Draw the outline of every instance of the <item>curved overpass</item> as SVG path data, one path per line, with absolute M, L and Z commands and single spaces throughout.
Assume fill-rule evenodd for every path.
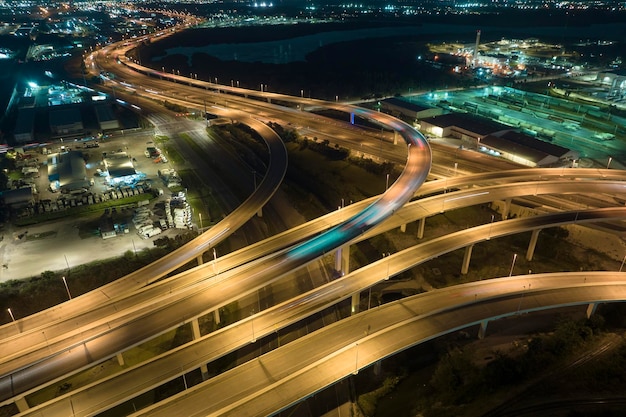
M 165 331 L 206 312 L 224 305 L 265 284 L 269 278 L 264 275 L 251 282 L 248 271 L 250 265 L 226 272 L 232 266 L 244 264 L 241 257 L 247 258 L 252 251 L 254 258 L 283 248 L 283 242 L 302 239 L 294 236 L 292 230 L 253 245 L 250 251 L 246 248 L 220 259 L 220 270 L 224 270 L 218 280 L 204 281 L 213 274 L 212 264 L 206 264 L 180 274 L 176 277 L 155 284 L 126 298 L 92 310 L 94 321 L 89 321 L 78 327 L 75 319 L 66 323 L 70 328 L 52 327 L 45 331 L 64 335 L 57 340 L 40 332 L 32 333 L 32 339 L 23 338 L 26 348 L 14 343 L 7 344 L 2 372 L 13 376 L 4 380 L 13 382 L 14 394 L 23 391 L 24 387 L 42 384 L 54 377 L 80 368 L 100 359 L 111 356 L 129 346 L 139 343 L 152 334 Z M 553 181 L 518 183 L 513 188 L 508 184 L 477 189 L 473 188 L 428 198 L 407 204 L 381 226 L 359 236 L 355 241 L 363 239 L 418 218 L 438 213 L 449 198 L 446 209 L 482 203 L 490 200 L 536 193 L 577 192 L 581 181 Z M 593 188 L 595 192 L 621 192 L 625 186 L 621 181 L 587 180 L 584 186 Z M 330 226 L 324 219 L 308 223 L 316 224 L 317 228 L 304 228 L 307 237 Z M 91 349 L 88 355 L 76 348 L 85 342 L 101 347 L 97 350 Z M 221 295 L 216 298 L 196 295 L 209 287 Z M 494 236 L 500 226 L 498 222 L 486 226 Z M 485 176 L 481 174 L 467 180 L 468 185 Z M 107 349 L 103 349 L 104 341 L 114 339 L 118 342 L 108 344 Z M 162 317 L 166 310 L 173 312 L 169 320 Z M 195 305 L 189 302 L 191 295 L 200 300 Z M 462 247 L 472 243 L 455 239 Z M 129 330 L 128 325 L 135 325 L 139 330 Z M 331 213 L 331 217 L 341 214 L 341 210 Z M 40 337 L 46 338 L 46 343 L 37 342 Z M 4 399 L 13 395 L 7 390 Z M 589 175 L 602 175 L 590 170 Z M 245 290 L 237 282 L 246 283 Z M 427 184 L 437 185 L 438 181 Z M 264 264 L 270 261 L 260 260 Z M 157 320 L 150 317 L 161 317 Z
M 558 307 L 603 302 L 621 302 L 626 300 L 626 273 L 601 272 L 533 275 L 475 282 L 418 295 L 379 307 L 341 321 L 270 352 L 203 383 L 178 394 L 166 402 L 139 411 L 131 416 L 167 417 L 177 412 L 186 415 L 218 416 L 271 415 L 282 410 L 373 363 L 410 347 L 450 332 L 483 322 L 520 313 Z M 531 282 L 533 290 L 523 290 Z
M 295 268 L 320 256 L 352 240 L 376 225 L 405 204 L 425 180 L 430 169 L 431 155 L 426 139 L 416 130 L 390 116 L 381 114 L 375 116 L 380 120 L 391 124 L 400 131 L 407 144 L 407 163 L 402 173 L 384 194 L 360 212 L 324 233 L 294 247 L 271 256 L 266 262 L 254 264 L 248 267 L 245 275 L 239 278 L 240 285 L 250 291 L 268 284 Z M 143 314 L 141 308 L 151 308 L 150 305 L 135 306 L 133 317 L 138 331 L 128 335 L 127 329 L 117 327 L 118 320 L 127 321 L 113 304 L 107 304 L 108 313 L 97 325 L 92 323 L 86 328 L 77 327 L 75 318 L 57 320 L 66 329 L 54 335 L 61 334 L 63 345 L 71 348 L 54 356 L 55 362 L 64 366 L 86 365 L 107 352 L 117 351 L 124 346 L 133 346 L 148 336 L 147 329 L 159 323 Z M 5 364 L 9 371 L 4 373 L 0 385 L 0 399 L 6 399 L 42 383 L 41 378 L 50 379 L 54 375 L 49 371 L 47 377 L 37 373 L 29 364 L 42 361 L 24 353 L 33 344 L 26 344 L 18 337 L 11 341 L 13 355 L 8 353 L 13 365 Z M 164 306 L 161 317 L 170 323 L 181 322 L 180 317 L 188 317 L 189 300 L 177 304 Z M 146 272 L 150 267 L 158 270 L 173 268 L 168 257 L 132 274 L 130 280 L 140 286 L 144 285 L 152 274 Z M 30 334 L 39 339 L 38 345 L 48 350 L 53 347 L 56 340 L 49 340 L 44 333 L 31 331 Z M 64 305 L 78 306 L 78 301 L 65 303 L 49 313 L 61 318 L 68 309 Z M 116 340 L 106 347 L 97 335 L 103 333 Z M 222 232 L 213 232 L 220 236 L 230 230 L 230 224 L 223 220 Z M 172 258 L 179 256 L 186 260 L 195 257 L 178 250 Z M 203 308 L 202 294 L 195 294 L 196 308 Z M 103 291 L 96 290 L 97 297 L 105 301 L 109 296 Z M 24 322 L 18 321 L 12 328 L 22 330 Z M 223 288 L 233 287 L 234 283 L 223 283 Z M 37 322 L 35 328 L 41 329 L 41 322 Z M 195 240 L 189 243 L 193 246 L 198 244 Z M 80 306 L 78 310 L 83 311 L 86 306 Z M 45 311 L 37 316 L 46 316 Z M 15 371 L 20 368 L 19 376 Z M 18 361 L 22 365 L 15 366 Z M 90 303 L 91 307 L 98 304 Z M 240 288 L 236 293 L 241 294 Z
M 332 282 L 215 332 L 133 368 L 121 374 L 103 380 L 98 385 L 79 389 L 22 415 L 53 416 L 62 416 L 71 411 L 77 416 L 93 415 L 196 368 L 250 343 L 253 339 L 263 337 L 364 290 L 387 277 L 392 276 L 426 261 L 461 247 L 488 239 L 529 230 L 539 227 L 550 227 L 572 222 L 579 223 L 611 219 L 623 219 L 626 215 L 626 208 L 611 208 L 561 213 L 503 221 L 493 225 L 484 225 L 450 234 L 404 250 L 371 264 Z M 491 288 L 476 293 L 475 302 L 479 296 L 483 299 L 491 294 Z M 223 393 L 226 397 L 230 390 Z
M 257 189 L 236 209 L 217 224 L 190 242 L 164 256 L 159 260 L 107 285 L 46 310 L 18 320 L 16 325 L 8 324 L 0 327 L 0 338 L 5 339 L 28 332 L 43 331 L 52 323 L 78 315 L 129 292 L 145 286 L 159 279 L 215 246 L 235 231 L 257 213 L 273 195 L 282 182 L 287 168 L 287 151 L 280 137 L 266 125 L 242 113 L 237 113 L 243 122 L 258 132 L 266 143 L 270 156 L 267 172 Z
M 266 284 L 272 279 L 271 274 L 265 274 L 253 280 L 248 276 L 254 264 L 244 265 L 255 258 L 271 269 L 271 261 L 262 257 L 283 249 L 288 244 L 308 238 L 332 226 L 333 222 L 351 214 L 350 210 L 360 212 L 359 204 L 355 204 L 348 210 L 340 210 L 322 218 L 260 242 L 219 259 L 220 277 L 207 281 L 215 272 L 211 263 L 205 264 L 101 306 L 94 307 L 90 313 L 49 327 L 43 332 L 24 333 L 20 339 L 7 344 L 4 350 L 0 371 L 4 375 L 13 375 L 5 381 L 12 380 L 14 392 L 18 394 L 19 381 L 28 380 L 39 385 L 55 375 L 60 375 L 116 353 L 124 347 L 123 342 L 131 346 L 141 342 L 153 332 L 159 333 L 233 301 Z M 536 182 L 508 184 L 468 189 L 415 201 L 407 204 L 379 226 L 355 238 L 353 242 L 368 238 L 413 220 L 439 213 L 444 208 L 449 209 L 479 204 L 497 199 L 534 194 L 578 192 L 580 181 L 553 180 Z M 85 355 L 75 348 L 86 341 L 102 346 L 103 341 L 117 333 L 130 335 L 104 349 Z M 624 183 L 620 181 L 596 180 L 586 180 L 584 186 L 593 188 L 595 192 L 623 192 Z M 205 297 L 203 302 L 193 305 L 187 299 L 210 287 L 221 294 L 220 298 L 210 300 Z M 170 319 L 148 320 L 151 315 L 161 316 L 166 309 L 176 309 L 177 313 L 172 315 Z M 147 324 L 135 331 L 127 330 L 137 320 L 147 320 Z M 499 227 L 497 222 L 489 225 L 489 231 L 495 234 Z M 466 181 L 473 184 L 482 174 Z
M 347 224 L 357 226 L 357 228 L 348 230 L 339 226 L 328 232 L 324 238 L 317 238 L 310 242 L 301 245 L 291 253 L 292 259 L 304 259 L 314 253 L 319 249 L 323 252 L 325 247 L 327 250 L 335 247 L 342 242 L 348 241 L 357 237 L 361 233 L 367 230 L 387 215 L 378 208 L 363 212 L 349 220 Z M 390 204 L 392 211 L 400 207 L 393 204 L 395 200 L 390 198 L 385 200 L 384 195 L 381 201 L 385 204 Z M 406 198 L 406 190 L 397 189 L 395 195 L 401 199 Z M 384 116 L 375 114 L 372 118 L 384 119 Z M 350 111 L 359 112 L 362 110 L 354 108 Z M 409 147 L 409 159 L 411 159 L 411 147 Z M 341 106 L 342 110 L 348 107 Z M 430 157 L 428 157 L 428 163 L 430 163 Z

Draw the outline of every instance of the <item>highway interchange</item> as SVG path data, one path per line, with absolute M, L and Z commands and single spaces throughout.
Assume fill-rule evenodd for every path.
M 161 264 L 151 266 L 104 288 L 42 313 L 0 328 L 1 337 L 15 349 L 2 356 L 2 397 L 6 400 L 51 380 L 124 350 L 148 337 L 212 311 L 347 243 L 450 209 L 523 195 L 555 194 L 580 191 L 581 179 L 596 192 L 621 193 L 623 188 L 623 173 L 615 170 L 521 170 L 509 173 L 484 174 L 484 178 L 458 177 L 424 183 L 430 168 L 430 150 L 423 137 L 409 127 L 385 114 L 367 114 L 359 108 L 330 103 L 329 107 L 356 112 L 392 127 L 409 143 L 407 163 L 401 177 L 380 197 L 348 206 L 298 229 L 299 235 L 292 231 L 247 248 L 220 259 L 220 274 L 215 276 L 211 264 L 205 264 L 165 281 L 140 289 L 206 250 L 220 238 L 235 230 L 238 223 L 220 222 L 211 236 L 176 254 Z M 329 287 L 284 303 L 216 333 L 197 339 L 189 347 L 201 358 L 182 367 L 180 360 L 169 355 L 112 378 L 111 383 L 69 393 L 27 415 L 92 415 L 97 407 L 109 407 L 225 353 L 327 306 L 370 287 L 375 283 L 434 256 L 491 237 L 565 223 L 624 218 L 624 208 L 580 210 L 534 218 L 511 220 L 469 229 L 464 240 L 460 234 L 433 241 L 439 245 L 429 253 L 420 245 L 415 254 L 400 252 L 330 283 Z M 324 329 L 315 336 L 334 344 L 313 353 L 299 350 L 304 342 L 284 346 L 263 358 L 199 385 L 190 392 L 145 412 L 151 415 L 167 415 L 168 407 L 196 407 L 203 401 L 183 401 L 185 396 L 215 394 L 215 383 L 227 389 L 224 380 L 241 381 L 236 372 L 259 372 L 252 369 L 259 364 L 282 363 L 281 368 L 267 373 L 266 378 L 245 378 L 259 385 L 242 387 L 242 394 L 230 387 L 233 397 L 221 396 L 223 403 L 215 402 L 215 410 L 189 410 L 189 415 L 240 413 L 255 415 L 270 414 L 394 352 L 419 342 L 411 339 L 403 345 L 382 349 L 377 353 L 369 353 L 369 344 L 404 340 L 387 337 L 398 324 L 378 324 L 363 337 L 328 338 L 335 327 L 344 326 L 344 320 Z M 290 375 L 286 361 L 290 354 L 300 360 L 310 354 L 312 369 L 324 365 L 329 372 L 316 372 L 324 381 L 313 381 L 308 385 L 299 380 L 294 386 L 315 388 L 274 400 L 269 379 L 280 380 L 278 374 Z M 509 296 L 520 295 L 519 285 L 497 287 L 497 282 L 483 281 L 473 295 L 492 289 L 507 300 L 500 308 L 510 311 L 518 300 Z M 619 299 L 598 281 L 593 298 L 570 295 L 561 290 L 563 300 L 545 306 Z M 253 204 L 246 203 L 248 218 L 256 212 L 282 180 L 281 170 L 276 168 L 276 174 L 265 176 L 268 185 Z M 453 320 L 436 322 L 454 324 L 451 328 L 439 327 L 430 337 L 506 313 L 499 313 L 463 323 Z M 385 312 L 374 311 L 356 315 L 349 320 L 385 322 Z M 407 203 L 417 194 L 472 186 L 480 187 L 451 192 Z M 478 297 L 467 297 L 445 307 L 454 310 L 463 305 L 473 309 Z M 212 356 L 202 355 L 205 338 L 217 352 Z M 606 274 L 609 282 L 621 282 L 620 274 Z M 275 309 L 286 311 L 289 316 L 277 320 Z M 533 275 L 533 294 L 541 290 Z M 314 355 L 336 351 L 329 358 Z M 304 378 L 308 368 L 297 364 Z M 430 254 L 419 260 L 416 253 Z M 250 411 L 250 406 L 269 407 Z M 121 382 L 124 378 L 134 386 L 130 387 Z M 113 386 L 119 387 L 119 394 L 113 394 Z M 159 371 L 148 369 L 152 362 Z M 490 181 L 504 184 L 486 186 Z M 548 284 L 545 291 L 555 293 Z M 509 186 L 514 181 L 519 182 L 515 188 Z M 326 105 L 319 101 L 308 105 Z M 93 307 L 88 314 L 85 306 Z M 414 302 L 408 299 L 398 304 Z M 104 397 L 95 394 L 99 389 Z

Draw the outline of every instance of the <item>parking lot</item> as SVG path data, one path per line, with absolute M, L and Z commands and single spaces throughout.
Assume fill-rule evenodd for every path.
M 174 169 L 169 162 L 165 163 L 160 159 L 145 156 L 146 148 L 155 146 L 152 129 L 120 132 L 98 140 L 98 146 L 85 147 L 85 143 L 78 142 L 60 141 L 47 145 L 47 150 L 54 152 L 61 150 L 61 146 L 82 152 L 86 156 L 87 177 L 94 180 L 88 191 L 91 199 L 82 194 L 74 196 L 50 191 L 46 161 L 47 157 L 40 148 L 28 150 L 29 158 L 38 163 L 39 176 L 30 176 L 38 191 L 37 198 L 40 202 L 46 201 L 59 207 L 60 201 L 70 198 L 88 202 L 95 201 L 96 196 L 117 193 L 122 197 L 121 188 L 112 186 L 99 172 L 104 170 L 103 153 L 126 152 L 133 162 L 135 169 L 146 175 L 139 181 L 158 191 L 148 206 L 144 206 L 142 223 L 137 227 L 133 221 L 135 210 L 130 208 L 118 211 L 126 216 L 127 233 L 116 233 L 110 238 L 105 239 L 95 234 L 87 238 L 80 231 L 84 224 L 93 220 L 93 216 L 84 218 L 68 217 L 59 220 L 21 227 L 5 224 L 0 243 L 0 281 L 36 276 L 47 270 L 56 271 L 70 270 L 74 266 L 96 259 L 102 259 L 118 256 L 126 251 L 137 251 L 154 246 L 153 239 L 164 236 L 172 236 L 187 230 L 191 223 L 191 219 L 171 209 L 171 227 L 160 220 L 167 222 L 166 202 L 172 199 L 172 194 L 158 174 L 160 170 Z M 176 202 L 181 197 L 176 193 L 173 208 L 183 207 Z M 138 235 L 139 227 L 150 232 L 143 235 Z M 146 227 L 148 222 L 153 222 L 153 228 Z M 102 213 L 95 213 L 96 217 L 105 214 L 103 208 Z M 173 228 L 177 220 L 179 228 Z M 151 217 L 144 218 L 148 211 Z M 163 232 L 162 226 L 167 226 Z M 161 232 L 156 232 L 157 226 Z

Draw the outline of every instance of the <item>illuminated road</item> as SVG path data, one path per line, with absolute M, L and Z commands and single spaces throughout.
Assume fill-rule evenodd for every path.
M 60 352 L 73 346 L 84 338 L 92 338 L 113 328 L 113 318 L 141 313 L 146 314 L 148 308 L 155 309 L 161 304 L 156 302 L 164 292 L 175 292 L 193 288 L 215 273 L 215 267 L 211 262 L 183 273 L 176 277 L 155 284 L 137 293 L 110 303 L 102 307 L 93 307 L 90 312 L 67 322 L 50 323 L 44 331 L 25 331 L 10 341 L 4 353 L 0 369 L 7 373 L 33 362 L 40 362 L 45 356 L 55 352 Z M 538 182 L 520 183 L 515 181 L 527 178 L 523 169 L 499 174 L 499 178 L 505 184 L 494 186 L 469 189 L 412 202 L 397 210 L 395 215 L 378 227 L 358 237 L 355 241 L 361 240 L 411 221 L 436 214 L 441 211 L 503 199 L 513 196 L 552 193 L 579 192 L 582 178 L 589 190 L 608 193 L 621 192 L 624 186 L 618 179 L 626 180 L 626 171 L 610 171 L 613 180 L 592 180 L 592 178 L 602 178 L 606 173 L 602 170 L 570 170 L 565 173 L 546 169 L 533 172 L 533 177 L 537 178 L 537 174 L 544 178 L 565 176 L 562 180 L 543 180 Z M 363 210 L 370 202 L 357 203 L 218 259 L 223 278 L 225 271 L 307 239 L 333 226 Z M 456 179 L 454 184 L 463 188 L 491 180 L 492 174 L 480 174 Z M 447 187 L 447 181 L 432 181 L 421 187 L 429 192 L 440 191 Z M 17 325 L 11 324 L 4 327 L 15 332 L 19 325 L 19 320 Z M 57 341 L 54 335 L 65 335 Z M 229 302 L 230 298 L 224 296 L 224 302 Z M 567 179 L 570 175 L 574 175 L 575 180 Z
M 93 409 L 98 405 L 109 407 L 114 404 L 106 401 L 123 401 L 135 395 L 200 366 L 249 343 L 255 338 L 260 338 L 312 314 L 368 288 L 381 280 L 448 252 L 487 239 L 540 227 L 550 227 L 569 222 L 581 223 L 592 221 L 625 218 L 626 208 L 610 208 L 578 212 L 562 213 L 524 218 L 489 224 L 465 230 L 429 241 L 385 258 L 317 289 L 272 308 L 227 328 L 206 336 L 184 349 L 154 360 L 126 375 L 110 378 L 87 390 L 77 390 L 47 405 L 33 415 L 64 415 L 70 408 L 80 415 L 79 411 Z M 212 293 L 203 295 L 203 302 L 207 305 L 217 305 L 224 292 L 206 291 Z M 160 321 L 160 314 L 150 316 L 150 321 Z M 137 331 L 125 330 L 126 334 Z M 111 332 L 114 339 L 116 332 Z
M 411 198 L 415 191 L 425 179 L 430 165 L 430 154 L 428 147 L 419 135 L 411 137 L 404 125 L 386 115 L 378 113 L 370 114 L 361 109 L 341 106 L 342 109 L 346 109 L 394 126 L 397 129 L 405 129 L 403 137 L 412 145 L 408 147 L 408 162 L 402 175 L 384 195 L 344 222 L 321 235 L 295 247 L 279 252 L 260 262 L 254 262 L 244 268 L 245 272 L 233 270 L 232 275 L 241 275 L 246 287 L 259 288 L 253 285 L 266 285 L 265 275 L 271 275 L 276 279 L 295 268 L 349 241 L 355 241 L 377 224 L 395 212 L 400 212 L 402 205 Z M 77 359 L 98 356 L 98 349 L 102 349 L 103 339 L 92 342 L 79 343 L 88 339 L 83 328 L 81 332 L 77 332 L 77 350 L 58 356 L 66 356 L 61 360 L 75 365 Z M 106 334 L 113 340 L 118 340 L 119 346 L 127 347 L 145 335 L 138 334 L 129 335 L 129 329 L 116 328 L 113 322 L 117 314 L 122 321 L 122 313 L 118 311 L 109 317 L 107 322 L 102 324 L 103 328 L 111 325 L 114 330 Z M 160 314 L 164 321 L 176 317 L 178 322 L 190 319 L 188 312 L 178 305 L 162 307 Z M 137 321 L 158 321 L 154 315 L 144 316 L 143 306 L 135 306 Z M 239 285 L 225 280 L 228 274 L 219 278 L 223 289 L 236 291 Z M 207 300 L 194 293 L 195 301 L 206 306 Z M 140 323 L 134 323 L 136 328 L 144 328 Z M 115 311 L 115 306 L 111 304 L 111 312 Z M 146 334 L 153 334 L 150 330 L 146 329 Z M 20 383 L 14 379 L 11 384 Z M 444 199 L 442 207 L 447 203 Z M 163 323 L 156 323 L 165 327 Z
M 158 304 L 167 323 L 146 317 L 145 310 L 153 308 L 154 301 L 132 306 L 133 314 L 124 318 L 115 304 L 107 304 L 104 319 L 84 327 L 76 326 L 77 319 L 60 320 L 57 329 L 49 338 L 45 333 L 51 328 L 42 329 L 39 321 L 36 325 L 42 333 L 24 328 L 22 321 L 4 327 L 15 333 L 15 329 L 30 330 L 29 335 L 38 338 L 38 343 L 27 343 L 28 338 L 22 337 L 13 338 L 10 342 L 11 352 L 3 353 L 3 376 L 0 390 L 3 400 L 43 383 L 42 378 L 54 378 L 53 367 L 46 367 L 47 377 L 27 366 L 35 362 L 41 369 L 41 353 L 26 354 L 32 347 L 39 346 L 46 356 L 56 351 L 55 342 L 59 341 L 63 346 L 62 353 L 54 356 L 54 362 L 65 367 L 85 366 L 93 360 L 134 345 L 154 334 L 154 326 L 162 328 L 184 320 L 190 315 L 184 311 L 194 304 L 188 299 L 184 302 L 168 306 L 163 303 Z M 222 291 L 229 289 L 233 292 L 231 297 L 241 296 L 242 290 L 250 291 L 270 283 L 266 279 L 269 274 L 275 280 L 292 270 L 357 237 L 379 223 L 405 204 L 425 180 L 431 165 L 430 149 L 424 137 L 412 128 L 392 117 L 384 114 L 373 114 L 375 118 L 396 128 L 407 143 L 407 164 L 401 175 L 383 195 L 351 218 L 320 235 L 287 251 L 273 256 L 276 261 L 253 264 L 234 282 L 223 282 Z M 193 240 L 186 252 L 177 251 L 155 263 L 132 274 L 138 285 L 142 286 L 153 280 L 158 271 L 174 270 L 173 262 L 184 262 L 207 250 L 208 246 Z M 227 218 L 211 229 L 218 237 L 231 231 L 231 225 Z M 127 329 L 118 326 L 117 320 L 126 321 L 131 317 L 143 317 L 143 324 L 139 318 L 134 321 L 137 330 L 129 334 Z M 82 297 L 78 297 L 53 310 L 61 316 L 71 316 L 72 312 L 66 312 L 63 307 L 67 305 L 77 306 Z M 202 299 L 204 291 L 194 293 L 196 309 L 207 304 Z M 92 339 L 103 332 L 110 343 L 104 343 L 102 338 Z M 96 290 L 106 298 L 110 297 L 105 291 Z M 99 304 L 89 302 L 92 309 Z M 13 371 L 24 368 L 19 375 Z M 188 254 L 193 247 L 195 252 Z M 66 350 L 68 346 L 75 349 Z
M 482 281 L 429 292 L 384 305 L 341 321 L 272 351 L 172 397 L 167 401 L 139 411 L 130 416 L 168 417 L 175 413 L 191 416 L 220 416 L 271 415 L 383 358 L 415 345 L 453 331 L 488 320 L 525 312 L 562 306 L 626 300 L 626 274 L 613 272 L 533 275 Z

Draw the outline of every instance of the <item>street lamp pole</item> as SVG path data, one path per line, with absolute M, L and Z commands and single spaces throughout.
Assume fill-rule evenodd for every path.
M 618 272 L 622 272 L 623 267 L 625 262 L 626 262 L 626 255 L 625 255 L 622 261 Z
M 256 342 L 256 338 L 254 332 L 253 318 L 252 318 L 254 314 L 254 310 L 252 310 L 251 313 L 251 326 L 252 336 L 251 343 L 255 343 Z
M 200 232 L 201 232 L 203 228 L 202 225 L 202 216 L 200 212 L 199 213 L 200 228 Z
M 387 270 L 385 280 L 388 280 L 389 278 L 389 265 L 390 261 L 388 258 L 387 263 Z M 390 254 L 390 252 L 385 252 L 387 253 L 383 253 L 383 258 L 385 257 L 389 258 Z
M 12 312 L 11 308 L 7 308 L 7 310 L 13 322 L 16 322 L 16 320 Z
M 609 169 L 610 164 L 612 161 L 612 157 L 610 157 L 608 158 L 607 169 Z
M 517 258 L 517 254 L 515 253 L 513 257 L 513 258 L 509 274 L 509 277 L 512 276 L 513 270 L 515 263 L 515 262 Z
M 65 276 L 63 276 L 62 279 L 66 290 L 68 295 L 68 297 L 71 301 L 72 297 L 67 283 Z

